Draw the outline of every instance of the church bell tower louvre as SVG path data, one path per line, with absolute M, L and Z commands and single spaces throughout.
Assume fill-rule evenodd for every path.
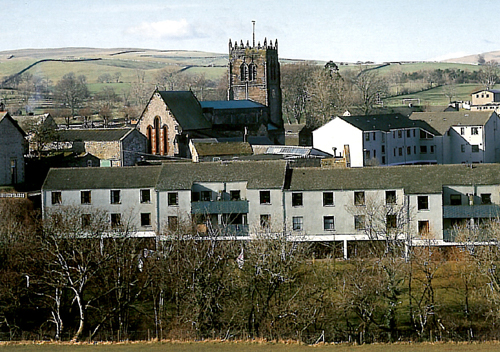
M 280 83 L 280 66 L 278 58 L 278 40 L 275 41 L 264 39 L 263 46 L 259 41 L 256 45 L 255 36 L 255 21 L 253 21 L 253 33 L 252 44 L 248 40 L 245 45 L 242 39 L 239 44 L 236 40 L 233 44 L 229 39 L 229 81 L 228 100 L 251 100 L 267 106 L 269 110 L 270 121 L 275 128 L 283 129 L 282 108 L 282 95 Z

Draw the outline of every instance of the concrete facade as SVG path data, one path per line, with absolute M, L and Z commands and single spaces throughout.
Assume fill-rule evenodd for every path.
M 455 225 L 479 226 L 483 221 L 500 216 L 500 166 L 496 164 L 471 165 L 438 165 L 334 169 L 312 168 L 289 168 L 284 161 L 245 161 L 226 163 L 168 163 L 161 166 L 123 168 L 126 175 L 120 178 L 112 169 L 95 168 L 79 169 L 52 169 L 42 189 L 43 216 L 65 206 L 97 207 L 109 214 L 120 214 L 121 219 L 130 219 L 131 228 L 151 236 L 186 230 L 185 224 L 202 235 L 218 234 L 240 238 L 250 238 L 262 232 L 285 232 L 294 239 L 316 241 L 343 241 L 383 239 L 390 236 L 418 242 L 430 239 L 441 244 L 454 240 L 452 231 Z M 114 202 L 112 193 L 120 192 L 120 202 Z M 148 202 L 142 202 L 143 190 L 148 190 Z M 148 226 L 144 224 L 143 213 L 151 217 Z M 87 192 L 87 204 L 83 201 L 83 192 Z

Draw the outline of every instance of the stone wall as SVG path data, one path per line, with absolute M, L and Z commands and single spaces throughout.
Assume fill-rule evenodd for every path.
M 179 154 L 179 148 L 176 142 L 176 136 L 181 133 L 181 128 L 164 102 L 159 93 L 155 93 L 144 110 L 142 117 L 138 125 L 138 129 L 144 136 L 148 137 L 148 126 L 151 126 L 154 133 L 154 122 L 156 117 L 159 117 L 160 121 L 160 146 L 162 146 L 159 151 L 155 150 L 155 154 L 173 156 Z M 162 132 L 165 125 L 167 127 L 168 135 L 164 136 Z M 153 144 L 157 138 L 156 134 L 153 134 L 150 142 Z M 163 147 L 164 143 L 163 142 L 165 137 L 167 138 L 167 151 Z

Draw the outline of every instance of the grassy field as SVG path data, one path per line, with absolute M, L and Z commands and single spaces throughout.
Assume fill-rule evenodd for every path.
M 116 351 L 123 352 L 127 352 L 140 351 L 146 349 L 149 351 L 159 351 L 200 352 L 198 351 L 211 352 L 239 351 L 248 352 L 295 352 L 318 351 L 347 352 L 453 352 L 469 351 L 474 352 L 480 352 L 497 351 L 500 347 L 499 343 L 461 344 L 449 343 L 427 344 L 386 344 L 352 345 L 342 344 L 338 345 L 322 344 L 311 346 L 292 343 L 288 344 L 282 343 L 235 343 L 201 342 L 186 343 L 154 342 L 150 343 L 144 342 L 139 343 L 121 344 L 98 344 L 94 345 L 84 344 L 74 344 L 76 345 L 47 343 L 37 344 L 8 344 L 0 345 L 0 350 L 21 352 L 40 351 L 69 351 L 84 352 L 89 351 L 112 352 Z

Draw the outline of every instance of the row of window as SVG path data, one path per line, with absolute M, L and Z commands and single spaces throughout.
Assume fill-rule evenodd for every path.
M 376 141 L 376 133 L 378 132 L 366 132 L 364 133 L 365 139 L 365 141 L 370 141 L 370 137 L 372 141 Z M 422 139 L 432 139 L 433 135 L 423 130 L 420 130 L 419 134 L 419 138 Z M 399 138 L 397 139 L 399 139 L 403 138 L 404 132 L 404 130 L 394 130 L 392 131 L 393 139 Z M 409 138 L 415 138 L 416 136 L 416 129 L 407 129 L 406 132 L 406 137 Z M 385 133 L 381 133 L 382 138 L 382 142 L 385 142 Z
M 213 199 L 212 194 L 215 193 L 209 190 L 205 190 L 207 191 L 203 191 L 197 192 L 195 191 L 191 192 L 191 201 L 193 202 L 204 201 L 212 201 Z M 241 200 L 241 191 L 239 190 L 230 190 L 229 195 L 230 200 L 232 201 L 236 201 Z M 223 192 L 217 192 L 217 200 L 223 200 Z
M 114 228 L 118 228 L 122 226 L 122 217 L 120 213 L 111 213 L 109 218 L 111 227 Z M 140 221 L 141 227 L 152 227 L 151 213 L 140 213 Z M 168 216 L 168 229 L 172 231 L 176 231 L 179 225 L 178 216 Z M 82 228 L 87 228 L 91 227 L 92 221 L 92 214 L 82 214 Z
M 335 217 L 330 215 L 323 217 L 323 231 L 335 231 Z M 366 215 L 354 215 L 354 226 L 356 230 L 364 230 L 366 227 Z M 303 216 L 293 216 L 292 219 L 292 230 L 297 231 L 303 230 Z M 393 214 L 388 214 L 386 217 L 386 225 L 387 229 L 393 229 L 397 228 L 397 215 Z
M 479 127 L 471 127 L 471 135 L 478 135 L 479 133 Z M 465 135 L 466 128 L 464 127 L 460 127 L 460 133 L 461 135 Z
M 121 190 L 110 190 L 110 204 L 121 204 Z M 92 204 L 92 194 L 90 190 L 80 191 L 81 204 Z M 140 190 L 140 203 L 151 203 L 151 191 L 148 189 Z M 51 194 L 51 201 L 52 205 L 62 204 L 62 193 L 59 191 L 53 191 Z M 178 192 L 168 192 L 168 206 L 178 206 Z
M 478 153 L 480 149 L 479 146 L 480 145 L 471 145 L 471 152 L 476 153 Z M 466 152 L 466 144 L 462 144 L 461 147 L 461 152 L 464 153 Z
M 110 213 L 110 224 L 112 228 L 117 228 L 122 226 L 122 217 L 120 213 Z M 151 213 L 141 213 L 140 215 L 141 223 L 141 227 L 149 227 L 152 225 L 151 218 Z M 91 227 L 92 223 L 92 214 L 82 214 L 82 222 L 81 224 L 83 229 Z
M 461 194 L 450 194 L 450 205 L 457 206 L 462 205 L 462 198 L 463 198 Z M 481 204 L 486 205 L 492 204 L 491 195 L 490 193 L 482 193 L 484 194 L 480 194 L 481 202 Z

